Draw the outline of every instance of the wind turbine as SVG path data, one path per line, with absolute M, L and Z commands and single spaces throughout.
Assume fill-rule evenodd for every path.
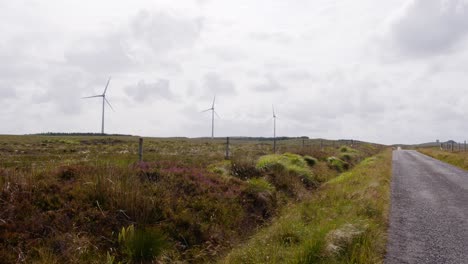
M 215 108 L 215 104 L 216 96 L 215 94 L 211 108 L 207 109 L 201 112 L 204 112 L 211 111 L 212 117 L 212 131 L 211 138 L 214 139 L 214 115 L 218 116 L 218 118 L 220 118 L 218 114 L 216 113 Z
M 272 104 L 273 120 L 273 142 L 274 140 L 273 145 L 273 150 L 275 154 L 276 152 L 276 118 L 277 118 L 274 107 Z
M 106 93 L 111 79 L 110 76 L 105 87 L 103 94 L 99 95 L 92 96 L 86 97 L 81 98 L 83 99 L 87 99 L 91 98 L 102 97 L 102 121 L 101 134 L 104 134 L 104 130 L 105 110 L 105 104 L 106 102 L 113 111 L 114 111 L 114 109 L 106 98 Z

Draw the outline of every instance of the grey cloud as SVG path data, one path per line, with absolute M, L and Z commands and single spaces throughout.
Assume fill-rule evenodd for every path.
M 255 91 L 264 92 L 279 91 L 287 89 L 282 85 L 273 77 L 269 75 L 266 76 L 266 81 L 263 83 L 257 85 L 253 88 Z
M 181 67 L 177 61 L 175 61 L 174 56 L 169 56 L 170 52 L 192 47 L 200 36 L 203 24 L 201 18 L 191 18 L 179 17 L 165 12 L 151 13 L 146 11 L 141 11 L 130 20 L 127 25 L 121 26 L 101 35 L 92 35 L 82 38 L 75 42 L 71 48 L 65 54 L 66 64 L 74 65 L 86 71 L 93 73 L 111 73 L 135 71 L 148 65 L 157 65 L 161 68 L 173 72 L 177 72 L 181 71 Z
M 254 33 L 250 33 L 249 35 L 251 39 L 258 41 L 273 42 L 273 43 L 284 44 L 290 43 L 293 39 L 293 37 L 289 35 L 282 32 L 256 32 Z
M 235 86 L 233 82 L 222 77 L 217 73 L 212 72 L 204 75 L 204 76 L 202 84 L 203 87 L 207 93 L 216 94 L 220 94 L 233 95 L 237 93 Z
M 49 42 L 43 40 L 44 36 L 41 36 L 36 33 L 28 33 L 28 37 L 13 37 L 2 42 L 1 37 L 0 38 L 0 80 L 7 81 L 12 85 L 16 85 L 26 83 L 30 80 L 40 78 L 43 74 L 45 69 L 48 69 L 48 62 L 41 58 L 41 54 L 37 54 L 43 46 L 48 46 Z
M 287 117 L 298 122 L 315 118 L 319 118 L 320 123 L 329 122 L 325 120 L 349 120 L 350 117 L 370 122 L 375 122 L 386 115 L 386 111 L 390 106 L 395 107 L 396 102 L 389 102 L 389 86 L 383 81 L 376 81 L 370 76 L 359 78 L 343 75 L 341 71 L 336 71 L 331 73 L 313 89 L 297 102 L 288 105 L 287 112 L 291 115 Z
M 36 83 L 37 89 L 43 91 L 38 93 L 33 94 L 33 103 L 39 104 L 50 103 L 56 106 L 62 113 L 69 114 L 76 114 L 80 113 L 84 103 L 80 98 L 85 91 L 89 90 L 91 84 L 83 73 L 69 70 L 62 72 L 53 74 L 49 79 Z M 94 94 L 86 94 L 90 96 Z
M 134 86 L 128 86 L 125 90 L 126 94 L 132 98 L 136 101 L 141 102 L 153 99 L 163 98 L 169 100 L 174 99 L 174 95 L 170 89 L 170 81 L 165 79 L 161 79 L 154 82 L 147 83 L 143 80 L 141 80 Z
M 358 83 L 360 91 L 359 97 L 357 101 L 358 103 L 357 109 L 359 110 L 360 115 L 366 117 L 366 116 L 377 115 L 382 113 L 386 110 L 385 97 L 380 93 L 380 89 L 379 84 L 369 81 L 364 81 L 359 83 Z
M 211 1 L 209 0 L 196 0 L 196 3 L 202 6 L 207 4 Z
M 16 90 L 14 89 L 7 83 L 0 81 L 0 101 L 8 99 L 15 98 L 17 94 L 16 95 Z
M 132 19 L 130 28 L 132 36 L 136 39 L 141 41 L 157 53 L 161 53 L 176 49 L 191 47 L 198 39 L 201 33 L 203 26 L 203 18 L 181 18 L 171 14 L 162 12 L 156 13 L 150 13 L 146 11 L 141 11 L 137 16 Z
M 89 72 L 98 73 L 110 73 L 121 72 L 135 66 L 135 63 L 128 52 L 127 47 L 125 44 L 126 40 L 122 34 L 118 33 L 114 33 L 103 36 L 89 37 L 81 40 L 74 44 L 73 48 L 68 51 L 65 55 L 68 64 L 80 67 L 80 68 Z
M 405 7 L 402 13 L 393 23 L 390 33 L 393 41 L 399 51 L 406 55 L 413 56 L 439 55 L 449 52 L 467 36 L 468 32 L 468 5 L 466 1 L 456 0 L 415 0 L 410 2 Z
M 212 54 L 216 56 L 219 59 L 223 61 L 230 62 L 242 60 L 247 58 L 247 55 L 241 51 L 234 48 L 228 47 L 211 47 L 206 49 L 207 54 Z
M 314 79 L 314 77 L 309 71 L 305 70 L 291 70 L 282 74 L 282 76 L 283 76 L 289 80 L 294 81 L 310 81 Z
M 268 71 L 285 70 L 294 67 L 294 63 L 284 58 L 276 57 L 271 57 L 273 58 L 269 58 L 264 64 L 265 69 Z

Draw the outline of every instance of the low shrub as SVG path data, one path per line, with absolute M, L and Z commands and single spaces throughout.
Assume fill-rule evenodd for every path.
M 310 156 L 304 156 L 304 159 L 310 167 L 312 167 L 318 163 L 318 160 L 317 159 Z
M 145 162 L 140 162 L 135 165 L 135 169 L 136 173 L 138 176 L 142 181 L 146 181 L 157 182 L 161 178 L 161 174 L 159 168 L 155 167 L 154 164 L 149 163 Z
M 247 186 L 246 191 L 250 193 L 269 192 L 274 192 L 275 190 L 274 186 L 273 186 L 266 180 L 262 178 L 254 178 L 247 181 Z
M 284 169 L 284 159 L 281 155 L 275 154 L 271 154 L 273 155 L 266 155 L 259 158 L 256 164 L 256 169 L 261 170 L 266 170 L 281 169 L 279 170 Z
M 231 165 L 231 175 L 241 179 L 246 180 L 251 178 L 258 177 L 260 174 L 256 166 L 255 161 L 256 160 L 246 157 L 241 157 L 237 156 L 232 158 Z
M 358 151 L 350 147 L 346 146 L 341 146 L 340 148 L 340 152 L 346 153 L 344 152 L 349 152 L 353 153 Z
M 351 159 L 353 159 L 355 155 L 351 153 L 344 153 L 340 154 L 340 159 L 348 162 L 351 161 L 353 160 Z
M 284 153 L 282 156 L 286 158 L 287 158 L 288 163 L 301 167 L 306 167 L 307 163 L 302 156 L 296 154 L 288 153 Z
M 207 169 L 208 171 L 219 175 L 222 176 L 228 176 L 231 168 L 231 161 L 227 160 L 226 160 L 215 163 L 211 164 L 207 167 Z
M 59 168 L 58 169 L 56 173 L 57 177 L 61 180 L 65 180 L 66 181 L 75 179 L 78 176 L 80 168 L 71 166 L 63 166 Z

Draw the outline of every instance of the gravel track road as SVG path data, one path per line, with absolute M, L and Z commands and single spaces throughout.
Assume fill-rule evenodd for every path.
M 389 238 L 387 248 L 386 264 L 422 263 L 447 263 L 468 264 L 468 172 L 424 155 L 416 151 L 396 150 L 393 153 L 393 171 L 390 218 Z

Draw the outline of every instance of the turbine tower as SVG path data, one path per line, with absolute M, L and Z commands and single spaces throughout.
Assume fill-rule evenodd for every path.
M 276 152 L 276 120 L 277 116 L 276 116 L 274 107 L 272 104 L 273 120 L 273 142 L 274 140 L 273 145 L 273 150 L 275 154 Z
M 215 104 L 216 96 L 215 94 L 211 108 L 207 109 L 201 112 L 204 112 L 211 111 L 212 119 L 211 127 L 212 129 L 211 138 L 214 139 L 214 115 L 218 116 L 218 118 L 220 118 L 216 111 L 215 110 Z
M 105 104 L 107 103 L 112 110 L 114 111 L 114 109 L 106 98 L 106 93 L 111 79 L 110 76 L 105 87 L 103 94 L 99 95 L 91 96 L 81 98 L 84 99 L 93 98 L 102 97 L 102 119 L 101 134 L 104 134 L 104 130 L 105 114 Z

